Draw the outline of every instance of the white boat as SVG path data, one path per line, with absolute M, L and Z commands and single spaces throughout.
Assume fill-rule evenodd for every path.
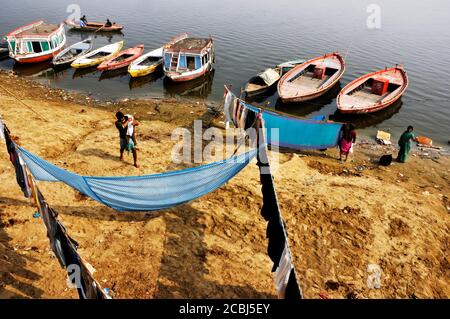
M 156 71 L 163 63 L 163 47 L 161 47 L 143 55 L 131 63 L 128 69 L 129 74 L 133 77 L 140 77 L 148 75 Z
M 93 44 L 91 38 L 78 42 L 68 47 L 62 51 L 53 58 L 52 62 L 54 66 L 61 66 L 72 62 L 86 54 L 92 50 Z
M 20 63 L 36 63 L 46 61 L 51 59 L 63 49 L 66 42 L 66 38 L 63 24 L 58 25 L 45 23 L 41 20 L 16 29 L 7 34 L 6 37 L 9 47 L 9 53 L 10 57 Z
M 76 59 L 71 65 L 74 68 L 86 68 L 98 65 L 103 62 L 113 57 L 118 54 L 124 45 L 124 41 L 120 41 L 115 43 L 104 46 L 90 52 L 83 56 Z
M 212 70 L 212 65 L 214 61 L 214 53 L 213 38 L 198 38 L 190 37 L 186 34 L 183 34 L 182 36 L 164 46 L 163 52 L 164 56 L 164 72 L 166 76 L 173 81 L 178 82 L 189 81 L 201 77 L 207 72 Z

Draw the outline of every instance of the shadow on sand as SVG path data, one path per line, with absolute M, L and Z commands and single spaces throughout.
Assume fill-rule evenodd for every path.
M 11 243 L 12 238 L 6 233 L 6 228 L 11 227 L 18 221 L 13 218 L 7 219 L 0 215 L 0 299 L 15 298 L 40 298 L 44 292 L 41 289 L 37 288 L 32 285 L 25 283 L 23 279 L 31 280 L 32 281 L 41 278 L 38 274 L 26 269 L 27 262 L 36 262 L 33 258 L 17 253 Z M 0 197 L 0 203 L 2 206 L 9 205 L 9 202 L 16 202 L 16 200 L 12 200 Z M 30 205 L 28 201 L 18 201 L 20 205 Z
M 205 240 L 205 225 L 200 222 L 205 214 L 189 205 L 184 205 L 163 211 L 140 213 L 120 213 L 106 207 L 53 206 L 54 209 L 62 215 L 68 215 L 95 220 L 120 221 L 122 222 L 141 221 L 162 217 L 166 225 L 164 245 L 156 291 L 153 297 L 162 299 L 173 298 L 258 298 L 265 299 L 276 298 L 275 294 L 260 292 L 249 286 L 222 285 L 204 278 L 209 273 L 206 264 L 206 257 L 208 250 Z M 38 276 L 24 269 L 25 261 L 16 255 L 12 247 L 3 245 L 5 234 L 0 229 L 0 235 L 2 246 L 0 252 L 8 255 L 15 270 L 15 277 L 9 276 L 6 281 L 15 284 L 19 289 L 24 285 L 17 280 L 17 276 L 31 278 Z M 0 197 L 0 202 L 6 205 L 17 206 L 29 205 L 29 201 Z M 25 287 L 29 296 L 35 298 L 40 296 L 42 292 L 38 290 L 32 290 L 32 287 Z M 2 296 L 2 289 L 0 285 L 0 296 Z

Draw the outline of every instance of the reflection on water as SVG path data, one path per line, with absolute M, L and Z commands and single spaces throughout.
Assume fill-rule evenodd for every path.
M 193 80 L 186 82 L 175 82 L 165 77 L 163 80 L 163 85 L 166 92 L 171 96 L 178 95 L 182 96 L 197 97 L 207 97 L 211 93 L 215 71 L 215 69 L 211 70 L 213 71 L 208 72 L 203 76 Z
M 29 64 L 22 64 L 15 62 L 12 69 L 16 74 L 23 76 L 37 76 L 44 72 L 48 70 L 52 70 L 52 65 L 50 62 L 46 61 L 46 62 L 35 63 Z
M 96 66 L 92 66 L 94 67 L 76 69 L 73 74 L 72 77 L 74 79 L 78 78 L 82 78 L 86 76 L 87 75 L 92 74 L 96 72 L 100 73 L 99 72 Z
M 102 71 L 99 78 L 99 81 L 116 78 L 116 77 L 120 77 L 121 78 L 125 76 L 128 76 L 128 69 L 127 67 L 123 67 L 123 68 L 112 70 L 110 70 Z
M 150 85 L 158 80 L 164 76 L 164 71 L 163 73 L 162 68 L 158 68 L 158 70 L 146 76 L 142 77 L 135 77 L 137 78 L 130 77 L 129 86 L 130 90 L 141 88 L 147 85 Z
M 338 122 L 343 122 L 350 123 L 354 124 L 357 129 L 362 129 L 370 127 L 375 126 L 389 119 L 399 112 L 401 107 L 403 103 L 400 99 L 393 104 L 386 108 L 374 113 L 362 114 L 356 115 L 358 114 L 343 114 L 337 111 L 333 114 L 329 116 L 329 119 Z
M 109 43 L 113 43 L 113 38 L 117 38 L 118 36 L 123 37 L 125 36 L 123 32 L 121 31 L 110 32 L 106 32 L 98 31 L 100 32 L 90 31 L 84 31 L 71 29 L 67 29 L 67 33 L 69 36 L 78 37 L 84 40 L 88 38 L 92 38 L 95 39 L 98 37 L 100 37 L 104 39 Z M 119 41 L 116 39 L 114 39 L 114 42 Z

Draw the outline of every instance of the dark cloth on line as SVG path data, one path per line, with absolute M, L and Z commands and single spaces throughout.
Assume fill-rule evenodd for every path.
M 77 253 L 78 243 L 69 236 L 65 228 L 57 219 L 58 214 L 47 204 L 44 197 L 33 181 L 28 179 L 25 168 L 21 163 L 17 149 L 11 138 L 9 130 L 3 124 L 3 129 L 7 150 L 10 156 L 10 159 L 16 170 L 16 177 L 18 185 L 22 188 L 26 197 L 31 197 L 31 186 L 36 192 L 36 204 L 47 231 L 47 235 L 49 239 L 51 248 L 59 262 L 62 268 L 65 268 L 70 276 L 69 270 L 66 268 L 70 265 L 77 265 L 80 270 L 80 281 L 81 287 L 77 284 L 77 289 L 80 299 L 107 299 L 107 297 L 103 292 L 92 276 L 91 272 L 87 269 L 81 258 Z
M 273 267 L 272 272 L 276 270 L 279 265 L 280 259 L 283 252 L 286 240 L 280 214 L 273 182 L 273 178 L 269 170 L 270 169 L 267 158 L 266 151 L 262 152 L 258 152 L 257 159 L 257 164 L 260 170 L 260 180 L 262 185 L 263 205 L 261 210 L 261 214 L 268 223 L 266 232 L 266 236 L 268 239 L 268 254 L 274 264 Z M 262 171 L 264 167 L 266 170 Z
M 274 185 L 273 177 L 270 171 L 270 164 L 268 160 L 267 151 L 267 147 L 259 147 L 265 142 L 263 132 L 261 135 L 258 131 L 257 142 L 258 146 L 257 159 L 257 163 L 260 173 L 260 180 L 262 185 L 261 189 L 263 197 L 263 205 L 261 210 L 261 214 L 268 223 L 266 233 L 268 240 L 268 254 L 274 264 L 271 272 L 279 271 L 280 262 L 285 248 L 287 249 L 287 253 L 290 254 L 287 243 L 288 239 L 285 230 L 285 225 L 280 212 Z M 285 288 L 284 295 L 285 299 L 301 299 L 302 295 L 296 279 L 295 271 L 293 265 L 291 265 L 291 270 L 287 284 Z M 258 121 L 255 128 L 263 128 L 262 122 Z M 284 264 L 283 268 L 288 265 Z M 288 259 L 291 260 L 290 255 Z
M 80 277 L 78 282 L 77 289 L 80 299 L 107 299 L 96 283 L 91 274 L 77 253 L 78 243 L 68 235 L 65 228 L 57 219 L 58 214 L 51 208 L 47 204 L 41 192 L 37 190 L 40 212 L 47 230 L 47 235 L 50 241 L 50 245 L 62 268 L 65 268 L 68 272 L 68 276 L 72 275 L 67 268 L 70 265 L 76 265 L 80 271 Z
M 250 128 L 254 125 L 256 118 L 256 113 L 254 112 L 248 112 L 245 121 L 245 125 L 244 129 L 246 130 Z
M 291 269 L 288 282 L 286 288 L 285 295 L 285 299 L 291 300 L 295 300 L 302 299 L 302 295 L 299 287 L 294 269 Z
M 10 156 L 10 160 L 14 166 L 16 175 L 16 180 L 26 198 L 30 198 L 31 192 L 29 181 L 24 168 L 20 161 L 18 152 L 16 147 L 11 138 L 10 133 L 5 124 L 4 126 L 4 131 L 6 147 L 8 152 Z

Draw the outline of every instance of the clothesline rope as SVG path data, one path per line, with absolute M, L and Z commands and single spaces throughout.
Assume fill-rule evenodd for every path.
M 26 107 L 42 119 L 46 121 L 47 122 L 49 122 L 49 120 L 43 116 L 43 115 L 36 111 L 30 106 L 26 103 L 24 102 L 8 90 L 3 86 L 0 83 L 0 88 L 4 90 L 6 92 L 12 97 L 20 103 Z

